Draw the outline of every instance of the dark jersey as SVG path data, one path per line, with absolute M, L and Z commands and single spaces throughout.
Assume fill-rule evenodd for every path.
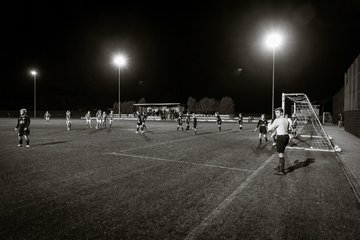
M 186 123 L 189 124 L 190 122 L 190 116 L 187 116 L 186 119 Z
M 261 127 L 265 127 L 266 128 L 268 124 L 268 122 L 265 118 L 264 120 L 261 119 L 258 121 L 257 128 Z
M 141 114 L 138 114 L 137 117 L 137 125 L 142 125 L 142 118 Z
M 217 123 L 219 126 L 222 122 L 222 120 L 220 116 L 218 114 L 217 119 Z
M 195 117 L 193 117 L 193 127 L 196 128 L 197 124 L 197 118 Z
M 239 117 L 238 123 L 241 124 L 243 124 L 243 117 Z
M 21 115 L 18 119 L 18 121 L 16 127 L 17 129 L 18 127 L 19 131 L 23 131 L 25 128 L 28 129 L 30 124 L 30 118 L 26 115 L 22 116 Z
M 180 115 L 177 120 L 178 124 L 178 125 L 182 125 L 182 117 Z

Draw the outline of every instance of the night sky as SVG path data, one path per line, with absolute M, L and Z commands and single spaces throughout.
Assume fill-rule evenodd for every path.
M 360 52 L 360 0 L 284 1 L 144 1 L 118 1 L 16 1 L 1 5 L 1 81 L 0 110 L 15 110 L 25 107 L 33 110 L 33 78 L 29 73 L 30 68 L 36 68 L 39 72 L 37 79 L 37 110 L 91 109 L 111 107 L 118 98 L 118 69 L 112 62 L 114 54 L 121 52 L 128 56 L 128 66 L 121 70 L 121 101 L 138 100 L 143 97 L 149 102 L 178 102 L 186 104 L 189 95 L 199 100 L 204 97 L 219 99 L 225 96 L 231 97 L 235 103 L 236 110 L 243 112 L 271 113 L 272 51 L 264 46 L 264 35 L 274 29 L 284 34 L 284 43 L 275 53 L 275 106 L 280 105 L 281 92 L 305 92 L 311 100 L 327 101 L 343 86 L 343 75 Z

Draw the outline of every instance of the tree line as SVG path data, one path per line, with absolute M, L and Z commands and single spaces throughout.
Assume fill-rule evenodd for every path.
M 186 110 L 192 113 L 211 114 L 215 114 L 213 113 L 218 112 L 221 114 L 234 114 L 235 110 L 235 106 L 234 102 L 231 98 L 226 96 L 219 100 L 213 99 L 215 98 L 204 97 L 198 101 L 194 97 L 189 97 L 187 101 L 187 106 Z M 142 97 L 138 102 L 132 101 L 121 102 L 120 108 L 122 113 L 127 114 L 133 114 L 136 109 L 134 104 L 139 103 L 146 103 L 146 100 Z M 118 102 L 114 102 L 113 107 L 114 112 L 117 112 L 118 106 Z

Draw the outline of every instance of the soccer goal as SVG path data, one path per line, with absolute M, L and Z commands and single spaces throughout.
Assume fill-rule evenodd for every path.
M 296 127 L 293 132 L 293 136 L 290 141 L 289 148 L 309 150 L 325 151 L 329 151 L 333 152 L 335 151 L 333 146 L 319 119 L 319 118 L 310 101 L 306 94 L 302 93 L 282 93 L 282 107 L 284 111 L 289 117 L 296 118 Z

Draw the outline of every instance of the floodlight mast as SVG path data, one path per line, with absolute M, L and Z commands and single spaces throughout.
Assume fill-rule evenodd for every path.
M 34 118 L 36 118 L 36 81 L 37 71 L 35 70 L 31 70 L 30 73 L 33 77 L 34 81 Z
M 118 66 L 119 73 L 118 78 L 118 108 L 119 118 L 121 118 L 120 99 L 120 83 L 121 71 L 121 67 L 126 65 L 126 61 L 127 63 L 125 56 L 121 55 L 116 55 L 118 56 L 115 56 L 113 61 L 116 66 Z
M 275 50 L 281 45 L 282 41 L 282 36 L 278 33 L 270 33 L 266 38 L 266 45 L 270 48 L 272 49 L 273 56 L 272 77 L 272 119 L 274 119 L 274 91 L 275 73 Z

